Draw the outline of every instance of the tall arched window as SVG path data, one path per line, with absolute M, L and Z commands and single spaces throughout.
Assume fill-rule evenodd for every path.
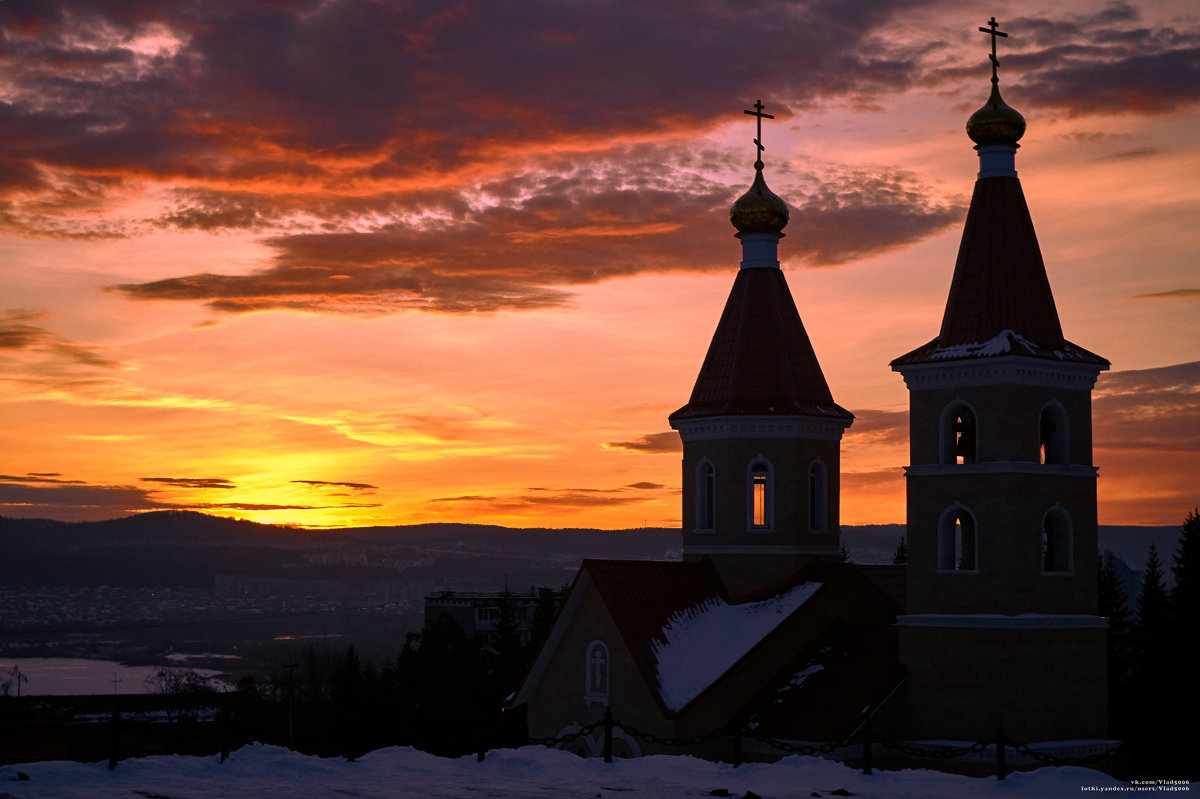
M 824 531 L 828 529 L 828 473 L 824 463 L 816 459 L 810 466 L 809 475 L 809 531 Z
M 697 466 L 696 481 L 696 518 L 695 529 L 699 530 L 710 531 L 715 529 L 716 512 L 716 492 L 715 469 L 711 462 L 706 458 Z
M 1050 402 L 1042 409 L 1039 426 L 1040 450 L 1040 463 L 1045 464 L 1066 464 L 1070 463 L 1069 444 L 1069 429 L 1068 418 L 1065 408 L 1057 402 Z
M 1073 568 L 1072 555 L 1073 543 L 1072 528 L 1069 515 L 1059 506 L 1048 511 L 1043 519 L 1042 540 L 1042 573 L 1070 573 Z
M 585 701 L 589 703 L 595 702 L 607 704 L 609 698 L 609 652 L 605 643 L 598 640 L 590 642 L 586 650 L 585 669 Z
M 972 572 L 978 570 L 977 547 L 977 535 L 974 517 L 966 508 L 957 505 L 943 513 L 939 526 L 938 537 L 938 570 L 945 572 Z
M 947 408 L 943 415 L 941 440 L 942 464 L 966 464 L 975 462 L 977 455 L 977 425 L 975 412 L 964 403 L 959 402 Z
M 768 530 L 773 528 L 773 478 L 771 464 L 764 458 L 760 456 L 749 466 L 748 483 L 749 526 L 755 529 Z

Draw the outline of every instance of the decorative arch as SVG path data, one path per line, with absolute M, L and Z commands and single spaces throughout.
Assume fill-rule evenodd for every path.
M 569 741 L 558 745 L 559 749 L 569 751 L 581 757 L 603 757 L 603 729 L 596 731 L 589 735 L 580 733 L 585 729 L 577 723 L 572 723 L 560 729 L 554 738 L 561 739 L 570 737 Z M 641 757 L 643 753 L 637 740 L 627 733 L 623 728 L 615 726 L 612 733 L 612 753 L 614 757 L 621 758 Z
M 610 696 L 610 666 L 609 651 L 607 645 L 602 640 L 593 640 L 587 645 L 585 660 L 585 702 L 607 704 Z
M 695 530 L 709 532 L 714 531 L 716 527 L 716 471 L 713 462 L 706 457 L 697 464 L 695 478 L 696 515 Z
M 943 511 L 938 526 L 938 554 L 937 571 L 942 572 L 973 573 L 978 571 L 978 534 L 975 517 L 968 508 L 959 503 Z
M 940 462 L 944 464 L 967 464 L 976 462 L 978 447 L 978 417 L 973 408 L 963 400 L 957 399 L 944 409 L 940 424 Z
M 809 471 L 809 532 L 823 532 L 828 530 L 829 489 L 828 480 L 828 470 L 824 462 L 818 458 L 811 463 Z
M 1042 546 L 1042 573 L 1047 574 L 1067 574 L 1073 572 L 1073 527 L 1070 516 L 1059 504 L 1048 510 L 1043 518 L 1041 538 Z
M 1051 400 L 1042 409 L 1039 422 L 1039 455 L 1040 463 L 1048 465 L 1065 465 L 1070 463 L 1070 439 L 1069 418 L 1065 407 L 1057 401 Z
M 772 464 L 766 457 L 760 454 L 747 467 L 747 493 L 748 527 L 753 530 L 762 531 L 774 530 L 774 477 Z

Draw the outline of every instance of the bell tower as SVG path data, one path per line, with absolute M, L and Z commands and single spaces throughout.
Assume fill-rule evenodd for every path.
M 912 737 L 985 739 L 1001 721 L 1015 740 L 1100 739 L 1106 734 L 1105 620 L 1097 616 L 1097 470 L 1092 464 L 1091 389 L 1109 361 L 1065 340 L 1029 212 L 1015 168 L 1015 154 L 1027 123 L 999 94 L 995 45 L 999 32 L 994 19 L 982 31 L 992 35 L 992 88 L 987 102 L 966 122 L 980 165 L 939 334 L 932 341 L 892 361 L 910 391 L 910 464 L 907 468 L 908 609 L 899 620 L 901 654 L 909 672 L 908 734 Z
M 756 101 L 755 110 L 745 112 L 757 117 L 755 177 L 749 190 L 732 204 L 730 218 L 742 247 L 742 262 L 688 403 L 668 417 L 683 441 L 683 558 L 710 557 L 732 595 L 744 594 L 784 578 L 814 557 L 836 559 L 839 548 L 839 496 L 840 438 L 854 417 L 833 400 L 780 267 L 778 245 L 790 215 L 786 204 L 768 188 L 763 173 L 761 125 L 764 105 Z

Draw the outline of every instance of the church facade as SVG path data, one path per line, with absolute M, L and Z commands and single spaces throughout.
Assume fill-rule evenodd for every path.
M 1106 620 L 1097 616 L 1096 470 L 1092 462 L 1090 393 L 1107 360 L 1065 340 L 1014 161 L 1026 121 L 1000 98 L 994 49 L 992 95 L 966 125 L 981 162 L 940 330 L 934 339 L 891 362 L 907 383 L 910 399 L 910 464 L 906 467 L 908 565 L 866 566 L 839 562 L 840 440 L 854 416 L 834 401 L 780 268 L 778 249 L 788 218 L 787 205 L 766 186 L 761 142 L 762 104 L 756 104 L 758 157 L 752 186 L 730 209 L 743 259 L 690 398 L 669 420 L 682 438 L 683 562 L 585 561 L 559 618 L 515 698 L 526 710 L 532 738 L 574 736 L 570 746 L 583 755 L 599 753 L 594 722 L 610 709 L 624 726 L 658 738 L 686 739 L 725 729 L 757 730 L 757 736 L 793 742 L 840 741 L 871 723 L 879 736 L 900 740 L 989 740 L 1000 723 L 1019 741 L 1103 740 L 1106 736 Z M 617 754 L 658 752 L 648 740 L 617 731 Z M 693 743 L 694 754 L 729 758 L 727 739 Z

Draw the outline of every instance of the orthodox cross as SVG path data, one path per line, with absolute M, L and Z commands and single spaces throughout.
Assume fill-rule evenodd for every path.
M 762 113 L 765 106 L 757 99 L 754 105 L 755 111 L 745 110 L 743 113 L 757 117 L 757 136 L 754 140 L 757 149 L 756 168 L 762 168 L 761 152 L 765 149 L 761 142 L 762 137 L 761 130 L 761 123 L 763 118 L 774 119 L 774 115 Z
M 998 74 L 997 76 L 998 61 L 996 53 L 996 47 L 997 37 L 1007 37 L 1008 33 L 997 30 L 998 24 L 994 16 L 990 20 L 987 28 L 980 26 L 979 31 L 989 34 L 992 38 L 990 59 L 993 67 L 993 72 L 992 83 L 998 83 Z

